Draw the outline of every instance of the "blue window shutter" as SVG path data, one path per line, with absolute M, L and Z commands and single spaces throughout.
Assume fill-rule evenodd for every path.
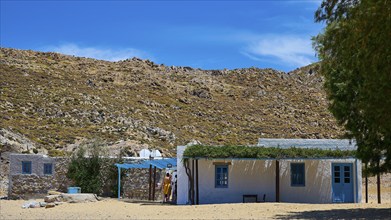
M 49 175 L 53 174 L 52 173 L 52 168 L 53 170 L 52 166 L 53 167 L 52 163 L 45 163 L 44 166 L 44 174 Z
M 305 167 L 304 163 L 291 163 L 291 186 L 305 186 Z
M 30 161 L 22 161 L 22 174 L 31 174 L 31 168 L 32 162 Z
M 226 165 L 216 165 L 215 170 L 215 187 L 218 188 L 227 188 L 228 186 L 228 166 Z

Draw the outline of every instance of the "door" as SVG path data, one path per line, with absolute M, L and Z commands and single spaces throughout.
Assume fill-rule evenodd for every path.
M 332 166 L 332 196 L 333 202 L 338 203 L 353 203 L 354 201 L 353 186 L 352 167 L 353 167 L 351 163 L 350 164 L 346 163 L 333 163 Z

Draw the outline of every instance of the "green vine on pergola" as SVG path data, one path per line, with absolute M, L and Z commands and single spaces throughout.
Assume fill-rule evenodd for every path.
M 189 183 L 189 190 L 188 188 L 189 201 L 194 205 L 198 197 L 195 196 L 195 187 L 197 187 L 198 183 L 194 186 L 195 177 L 198 180 L 194 175 L 198 176 L 198 161 L 197 159 L 203 158 L 210 159 L 283 159 L 302 159 L 306 158 L 310 159 L 331 158 L 350 158 L 355 157 L 357 151 L 353 150 L 330 149 L 308 148 L 301 148 L 293 147 L 289 148 L 271 147 L 243 146 L 217 146 L 193 145 L 186 148 L 183 154 L 183 160 L 182 160 Z M 194 169 L 194 160 L 193 160 L 192 169 L 190 167 L 190 159 L 195 159 L 196 165 L 196 172 Z M 198 187 L 196 191 L 198 192 Z
M 317 159 L 322 158 L 351 158 L 356 156 L 356 150 L 327 149 L 313 148 L 301 148 L 293 147 L 289 148 L 271 147 L 242 146 L 217 146 L 197 145 L 193 145 L 186 148 L 183 155 L 184 159 L 191 158 L 211 158 L 209 159 L 218 158 L 237 158 L 260 159 L 292 159 L 313 158 Z

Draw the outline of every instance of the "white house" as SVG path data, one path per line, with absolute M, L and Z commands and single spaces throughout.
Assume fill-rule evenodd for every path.
M 361 161 L 353 157 L 332 158 L 328 157 L 304 158 L 297 157 L 287 158 L 264 158 L 260 159 L 250 158 L 206 158 L 202 157 L 188 158 L 182 157 L 187 146 L 178 146 L 177 151 L 178 193 L 177 204 L 203 204 L 253 202 L 282 202 L 305 203 L 360 203 L 362 195 L 361 172 Z M 313 140 L 291 139 L 260 139 L 258 146 L 288 148 L 293 146 L 299 148 L 355 149 L 355 143 L 348 140 L 331 140 L 323 139 Z M 184 159 L 188 160 L 187 174 L 184 164 Z

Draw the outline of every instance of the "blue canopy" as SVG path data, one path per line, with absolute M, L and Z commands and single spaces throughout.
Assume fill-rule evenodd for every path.
M 118 200 L 120 200 L 121 178 L 121 168 L 123 169 L 146 168 L 150 168 L 150 166 L 155 167 L 159 169 L 163 169 L 167 168 L 176 167 L 177 165 L 177 158 L 164 158 L 162 159 L 154 159 L 148 160 L 150 159 L 141 160 L 137 160 L 133 162 L 135 163 L 128 163 L 120 164 L 116 163 L 115 165 L 117 166 L 118 170 Z
M 148 160 L 150 159 L 134 161 L 134 163 L 114 164 L 119 168 L 127 169 L 142 168 L 149 168 L 151 164 L 153 168 L 154 166 L 159 169 L 163 169 L 177 166 L 177 158 L 165 158 L 161 159 L 156 159 Z

